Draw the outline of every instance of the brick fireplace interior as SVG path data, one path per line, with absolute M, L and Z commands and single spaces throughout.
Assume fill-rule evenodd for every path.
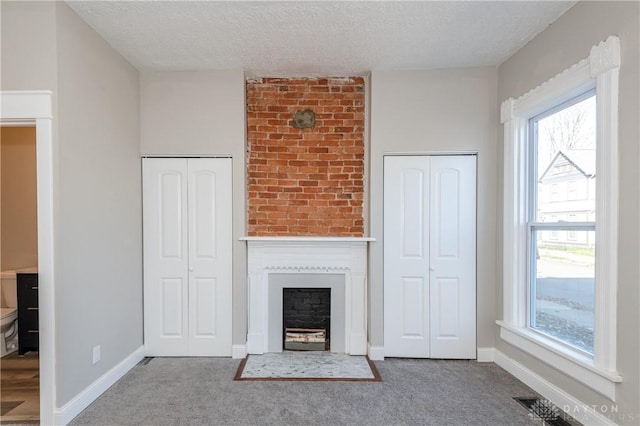
M 323 330 L 326 334 L 326 338 L 329 343 L 325 348 L 326 351 L 330 349 L 331 292 L 331 288 L 283 288 L 283 302 L 282 306 L 283 322 L 283 336 L 286 336 L 286 330 L 291 328 Z

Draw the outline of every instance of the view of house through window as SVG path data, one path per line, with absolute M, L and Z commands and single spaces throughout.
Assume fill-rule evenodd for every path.
M 596 94 L 591 91 L 530 120 L 530 150 L 529 223 L 530 237 L 529 324 L 531 328 L 591 354 L 594 350 L 595 265 L 596 155 Z

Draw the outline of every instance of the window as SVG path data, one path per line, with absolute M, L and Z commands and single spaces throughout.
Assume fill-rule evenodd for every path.
M 617 102 L 620 59 L 619 38 L 613 36 L 591 49 L 590 56 L 517 99 L 508 99 L 501 105 L 501 121 L 504 125 L 504 152 L 503 319 L 498 322 L 502 339 L 590 387 L 610 399 L 615 401 L 615 384 L 623 379 L 616 372 L 616 314 L 618 214 Z M 576 116 L 582 116 L 581 124 L 572 133 L 561 130 L 563 122 L 576 121 Z
M 594 339 L 595 263 L 595 248 L 577 245 L 578 234 L 595 233 L 596 222 L 577 222 L 577 214 L 571 213 L 582 209 L 595 210 L 595 198 L 587 204 L 576 201 L 575 193 L 576 181 L 572 178 L 577 174 L 595 176 L 596 140 L 596 97 L 594 89 L 589 91 L 529 119 L 527 126 L 529 131 L 527 155 L 529 182 L 526 193 L 528 209 L 528 228 L 530 247 L 527 266 L 530 271 L 528 285 L 529 309 L 527 317 L 529 328 L 593 356 Z M 552 205 L 545 203 L 542 193 L 548 175 L 555 180 L 568 181 L 568 190 L 564 199 L 557 189 L 558 183 L 552 185 L 552 193 L 556 202 Z M 545 215 L 553 211 L 550 222 L 544 222 Z M 551 231 L 550 240 L 544 238 L 545 231 Z M 567 219 L 558 221 L 558 215 Z

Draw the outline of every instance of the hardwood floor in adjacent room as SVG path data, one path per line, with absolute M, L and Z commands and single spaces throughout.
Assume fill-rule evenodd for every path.
M 17 352 L 6 357 L 0 359 L 0 397 L 1 407 L 0 424 L 7 424 L 17 423 L 21 424 L 30 423 L 39 424 L 39 361 L 38 352 L 29 352 L 23 356 L 19 356 Z

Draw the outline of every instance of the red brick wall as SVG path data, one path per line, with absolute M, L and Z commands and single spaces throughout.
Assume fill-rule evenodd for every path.
M 248 151 L 247 155 L 248 195 L 248 236 L 363 236 L 364 110 L 364 78 L 350 78 L 289 79 L 277 78 L 251 79 L 247 81 L 247 119 Z M 313 128 L 300 129 L 293 126 L 295 112 L 311 108 L 315 113 L 316 122 Z

